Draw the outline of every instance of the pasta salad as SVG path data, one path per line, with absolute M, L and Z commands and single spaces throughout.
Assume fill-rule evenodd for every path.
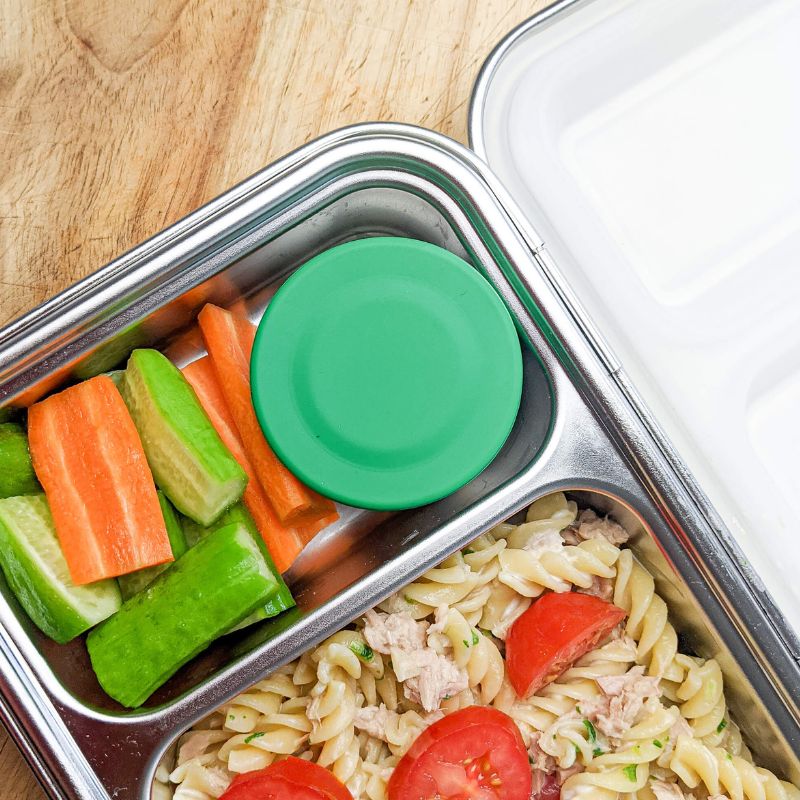
M 800 790 L 755 764 L 738 728 L 728 713 L 719 663 L 681 653 L 665 602 L 655 591 L 653 578 L 625 546 L 629 534 L 613 520 L 582 509 L 558 492 L 532 504 L 522 525 L 499 525 L 342 630 L 210 715 L 180 739 L 174 769 L 160 768 L 154 796 L 188 800 L 255 796 L 229 789 L 234 778 L 286 761 L 285 774 L 296 757 L 325 768 L 358 800 L 424 796 L 398 790 L 398 782 L 413 783 L 413 761 L 436 737 L 431 732 L 469 709 L 487 709 L 514 722 L 513 736 L 527 757 L 526 779 L 531 798 L 678 800 L 799 800 Z M 549 596 L 577 599 L 577 606 L 617 610 L 596 626 L 595 642 L 584 635 L 577 658 L 549 665 L 550 673 L 536 673 L 539 651 L 533 639 L 515 643 L 539 607 L 542 626 L 565 616 L 543 612 Z M 443 778 L 433 796 L 516 799 L 498 767 L 493 773 L 467 759 L 453 766 L 460 780 L 475 778 L 473 794 L 445 793 Z M 320 798 L 345 796 L 320 790 Z M 573 621 L 586 612 L 581 610 L 565 617 Z

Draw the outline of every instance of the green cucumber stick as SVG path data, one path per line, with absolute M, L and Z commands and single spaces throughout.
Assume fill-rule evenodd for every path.
M 142 591 L 128 600 L 119 611 L 91 632 L 87 638 L 87 646 L 93 667 L 101 685 L 109 695 L 123 705 L 132 708 L 140 706 L 183 665 L 265 603 L 278 589 L 278 585 L 249 531 L 242 524 L 232 524 L 216 530 L 193 547 Z

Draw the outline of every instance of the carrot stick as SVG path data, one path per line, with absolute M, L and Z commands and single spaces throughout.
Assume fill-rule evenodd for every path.
M 297 529 L 282 525 L 276 516 L 250 462 L 232 416 L 227 406 L 210 357 L 206 356 L 182 368 L 183 375 L 193 388 L 202 406 L 220 437 L 248 476 L 249 480 L 243 496 L 243 501 L 252 515 L 272 557 L 279 571 L 284 572 L 296 558 L 303 546 L 304 541 Z
M 155 485 L 137 431 L 122 397 L 111 379 L 106 376 L 98 376 L 67 389 L 31 406 L 28 418 L 29 445 L 34 468 L 48 498 L 59 540 L 73 581 L 81 585 L 174 560 Z
M 335 504 L 331 503 L 333 510 L 327 512 L 321 509 L 317 512 L 321 514 L 315 518 L 310 518 L 308 522 L 301 521 L 298 525 L 297 529 L 301 539 L 304 544 L 309 543 L 314 537 L 321 530 L 339 519 L 338 511 L 336 511 Z
M 251 463 L 280 521 L 287 526 L 306 516 L 316 504 L 316 495 L 283 465 L 266 441 L 251 402 L 249 366 L 256 329 L 248 321 L 212 304 L 207 304 L 200 312 L 198 319 L 205 343 L 212 360 L 219 383 Z

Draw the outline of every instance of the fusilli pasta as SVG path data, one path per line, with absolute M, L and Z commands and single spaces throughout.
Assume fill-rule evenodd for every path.
M 565 800 L 588 797 L 594 800 L 800 800 L 799 789 L 754 765 L 739 730 L 727 711 L 721 670 L 717 661 L 678 653 L 678 637 L 650 573 L 623 544 L 628 534 L 616 523 L 584 510 L 558 492 L 533 503 L 521 525 L 502 524 L 481 536 L 355 622 L 239 696 L 180 738 L 173 771 L 159 768 L 159 799 L 172 784 L 176 800 L 208 800 L 219 797 L 236 774 L 261 768 L 290 753 L 329 768 L 348 788 L 356 799 L 383 800 L 392 770 L 425 727 L 446 714 L 473 704 L 492 705 L 515 720 L 529 753 L 534 776 L 556 776 Z M 513 623 L 545 591 L 591 593 L 612 601 L 627 613 L 626 620 L 607 639 L 530 697 L 518 699 L 509 681 L 504 660 L 505 639 Z

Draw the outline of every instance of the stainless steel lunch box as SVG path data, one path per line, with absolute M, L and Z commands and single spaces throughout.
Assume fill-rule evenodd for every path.
M 797 782 L 800 732 L 798 665 L 775 620 L 766 614 L 747 569 L 723 543 L 673 455 L 668 457 L 619 376 L 617 366 L 558 277 L 541 242 L 487 168 L 469 151 L 440 135 L 407 126 L 370 124 L 337 131 L 294 152 L 0 331 L 0 404 L 43 381 L 49 387 L 115 367 L 134 346 L 159 346 L 180 364 L 197 356 L 202 346 L 192 322 L 205 301 L 234 305 L 256 318 L 281 280 L 314 254 L 349 239 L 378 234 L 414 237 L 443 246 L 469 261 L 493 283 L 510 309 L 526 347 L 523 403 L 513 433 L 492 466 L 456 494 L 429 506 L 392 515 L 343 508 L 342 521 L 319 537 L 289 573 L 299 608 L 254 630 L 226 637 L 180 671 L 139 713 L 116 707 L 98 688 L 81 642 L 58 647 L 35 630 L 3 583 L 0 604 L 0 715 L 51 798 L 146 800 L 159 760 L 183 730 L 217 706 L 341 626 L 479 534 L 550 491 L 562 490 L 615 515 L 637 533 L 631 546 L 655 574 L 687 649 L 720 659 L 728 680 L 729 703 L 761 762 Z

